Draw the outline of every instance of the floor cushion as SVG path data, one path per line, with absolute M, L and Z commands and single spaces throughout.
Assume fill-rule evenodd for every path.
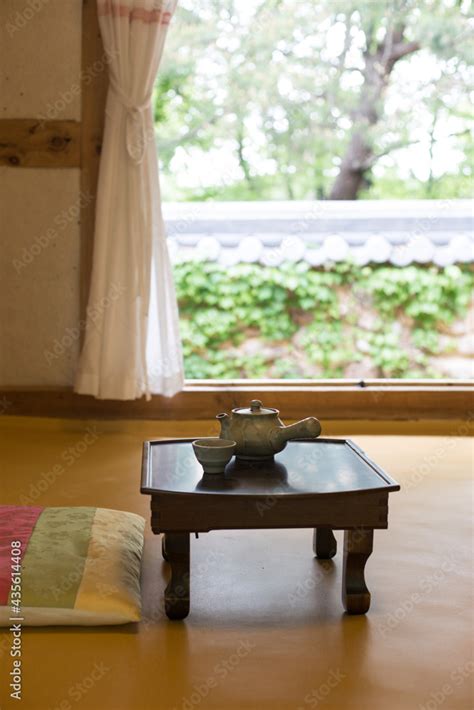
M 132 513 L 93 507 L 46 507 L 0 506 L 0 625 L 9 626 L 17 620 L 24 625 L 87 625 L 120 624 L 139 620 L 141 613 L 140 586 L 140 566 L 143 547 L 144 518 Z

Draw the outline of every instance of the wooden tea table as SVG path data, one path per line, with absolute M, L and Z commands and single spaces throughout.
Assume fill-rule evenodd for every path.
M 292 441 L 273 461 L 247 462 L 231 460 L 222 476 L 203 476 L 202 468 L 194 456 L 190 439 L 147 441 L 144 445 L 142 469 L 141 493 L 151 496 L 151 524 L 154 534 L 163 533 L 162 554 L 171 566 L 171 579 L 165 591 L 165 610 L 169 619 L 183 619 L 188 615 L 190 602 L 190 534 L 224 529 L 314 528 L 313 549 L 317 558 L 328 559 L 336 555 L 337 547 L 333 529 L 344 529 L 342 600 L 347 613 L 364 615 L 370 607 L 370 594 L 364 579 L 365 564 L 373 549 L 373 530 L 388 528 L 388 497 L 390 492 L 399 490 L 400 486 L 372 461 L 351 440 L 320 439 Z

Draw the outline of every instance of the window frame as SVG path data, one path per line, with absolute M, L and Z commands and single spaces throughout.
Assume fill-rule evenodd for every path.
M 66 407 L 72 407 L 74 417 L 87 413 L 99 415 L 146 417 L 161 419 L 212 419 L 218 411 L 228 410 L 246 403 L 253 398 L 263 398 L 268 405 L 280 408 L 287 418 L 299 418 L 311 412 L 327 419 L 338 420 L 397 420 L 474 419 L 473 380 L 409 380 L 387 379 L 348 380 L 344 379 L 322 380 L 187 380 L 183 391 L 171 398 L 154 395 L 151 401 L 119 402 L 106 403 L 74 394 L 71 389 L 28 393 L 29 397 L 16 388 L 14 393 L 4 392 L 18 403 L 13 409 L 32 411 L 62 412 L 66 416 Z M 98 172 L 108 80 L 107 71 L 101 72 L 90 82 L 87 69 L 95 60 L 104 58 L 95 2 L 84 2 L 82 18 L 82 54 L 81 191 L 92 194 L 93 198 L 81 210 L 81 256 L 80 271 L 81 295 L 80 318 L 85 317 L 92 265 L 93 235 Z

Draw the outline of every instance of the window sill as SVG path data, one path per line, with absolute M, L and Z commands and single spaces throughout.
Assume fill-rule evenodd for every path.
M 313 414 L 323 420 L 358 421 L 472 420 L 474 416 L 474 382 L 447 380 L 367 380 L 362 382 L 349 380 L 187 380 L 183 391 L 171 398 L 154 395 L 149 403 L 144 398 L 134 401 L 97 400 L 92 397 L 75 394 L 71 388 L 3 388 L 0 392 L 0 401 L 4 415 L 76 418 L 185 420 L 212 420 L 217 413 L 248 404 L 251 399 L 262 399 L 266 405 L 278 408 L 285 419 L 297 419 Z

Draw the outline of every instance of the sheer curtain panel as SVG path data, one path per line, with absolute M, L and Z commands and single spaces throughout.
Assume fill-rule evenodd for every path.
M 99 23 L 109 67 L 109 87 L 97 198 L 92 278 L 85 328 L 85 338 L 75 385 L 76 392 L 104 399 L 133 399 L 154 393 L 170 396 L 182 389 L 184 379 L 176 298 L 161 209 L 160 191 L 152 109 L 152 94 L 168 28 L 177 0 L 98 0 Z

